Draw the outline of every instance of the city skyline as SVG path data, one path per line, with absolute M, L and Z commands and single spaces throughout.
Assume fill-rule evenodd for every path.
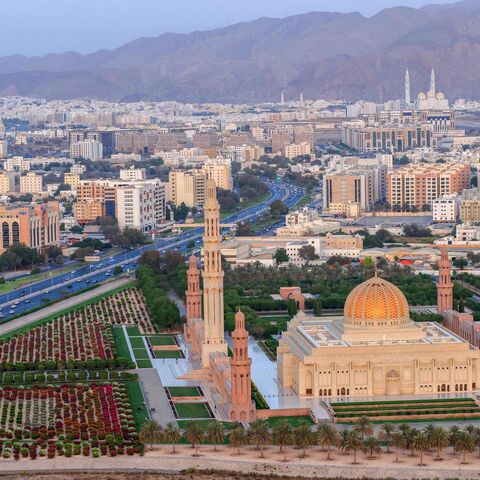
M 383 9 L 398 6 L 418 8 L 432 3 L 439 4 L 454 3 L 450 0 L 438 0 L 431 2 L 424 0 L 374 0 L 366 2 L 355 0 L 340 0 L 335 3 L 335 8 L 331 8 L 331 2 L 327 0 L 303 0 L 299 1 L 287 0 L 266 0 L 259 2 L 248 0 L 232 8 L 226 8 L 224 3 L 219 0 L 208 0 L 200 5 L 193 0 L 183 0 L 181 4 L 168 0 L 159 4 L 152 0 L 137 0 L 133 10 L 131 0 L 104 0 L 99 4 L 95 2 L 95 15 L 91 16 L 92 10 L 84 7 L 86 1 L 72 0 L 65 2 L 57 0 L 22 1 L 4 0 L 2 10 L 4 39 L 0 48 L 0 56 L 13 55 L 37 56 L 68 51 L 76 51 L 80 53 L 90 53 L 103 49 L 112 49 L 141 37 L 154 37 L 166 33 L 187 33 L 223 27 L 241 22 L 254 20 L 264 16 L 280 18 L 312 11 L 359 12 L 365 16 L 371 16 Z M 19 25 L 26 34 L 18 35 Z

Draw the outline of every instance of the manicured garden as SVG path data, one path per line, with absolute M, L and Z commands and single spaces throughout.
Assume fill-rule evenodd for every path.
M 173 405 L 175 414 L 177 418 L 190 419 L 202 419 L 213 418 L 206 403 L 175 403 L 171 405 Z
M 166 387 L 167 391 L 171 397 L 194 397 L 203 395 L 200 388 L 195 386 L 192 387 L 188 386 L 176 386 L 172 387 Z
M 444 399 L 428 399 L 397 401 L 336 403 L 331 403 L 332 408 L 337 422 L 344 423 L 351 423 L 356 421 L 361 417 L 367 417 L 374 421 L 398 421 L 405 420 L 414 421 L 443 420 L 454 419 L 467 420 L 480 419 L 480 408 L 472 398 L 448 398 Z

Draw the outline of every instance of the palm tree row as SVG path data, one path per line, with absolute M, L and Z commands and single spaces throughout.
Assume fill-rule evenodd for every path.
M 327 423 L 319 424 L 314 431 L 311 425 L 305 421 L 301 422 L 295 427 L 284 419 L 271 426 L 266 419 L 253 420 L 246 429 L 239 423 L 233 423 L 226 432 L 223 423 L 216 421 L 209 422 L 204 428 L 196 421 L 188 422 L 182 431 L 171 422 L 163 429 L 157 422 L 152 421 L 145 423 L 140 432 L 140 441 L 147 445 L 164 442 L 172 445 L 172 453 L 175 453 L 175 446 L 183 436 L 194 449 L 197 456 L 201 444 L 206 443 L 214 445 L 214 450 L 228 438 L 230 445 L 236 449 L 236 453 L 240 456 L 242 447 L 253 445 L 260 451 L 260 458 L 264 458 L 264 449 L 275 444 L 286 462 L 288 447 L 294 447 L 302 451 L 300 458 L 306 457 L 308 448 L 318 445 L 326 452 L 326 459 L 330 461 L 332 450 L 339 450 L 353 455 L 353 463 L 357 464 L 357 452 L 362 452 L 367 459 L 373 459 L 382 454 L 384 445 L 386 453 L 390 453 L 393 447 L 395 451 L 395 462 L 399 462 L 399 456 L 402 451 L 408 451 L 412 457 L 417 453 L 420 457 L 420 465 L 424 466 L 424 456 L 426 452 L 433 452 L 437 461 L 442 460 L 444 450 L 451 446 L 453 455 L 462 454 L 462 463 L 466 463 L 466 455 L 473 452 L 477 446 L 480 459 L 480 428 L 468 425 L 462 429 L 455 425 L 448 428 L 431 424 L 422 429 L 416 429 L 407 424 L 402 424 L 397 427 L 389 422 L 381 426 L 378 435 L 375 435 L 373 424 L 368 417 L 362 417 L 349 429 L 338 431 L 334 424 Z

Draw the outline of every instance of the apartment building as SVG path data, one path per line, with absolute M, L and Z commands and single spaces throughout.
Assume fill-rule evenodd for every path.
M 392 207 L 414 206 L 420 210 L 432 205 L 434 200 L 444 195 L 456 193 L 461 193 L 470 186 L 470 167 L 465 164 L 454 164 L 450 163 L 442 164 L 410 164 L 400 168 L 388 174 L 387 179 L 387 191 L 388 201 Z
M 203 171 L 195 170 L 189 171 L 169 171 L 169 182 L 167 199 L 175 205 L 179 205 L 182 203 L 190 207 L 204 208 L 203 207 L 205 200 L 205 191 L 206 175 Z
M 81 164 L 76 164 L 70 167 L 70 173 L 75 174 L 81 175 L 85 173 L 86 171 L 86 166 Z
M 205 174 L 207 179 L 213 179 L 217 187 L 226 190 L 233 190 L 233 183 L 231 171 L 231 164 L 230 160 L 222 158 L 218 158 L 216 159 L 210 159 L 203 165 L 201 170 Z
M 68 185 L 70 186 L 72 190 L 77 190 L 80 184 L 80 175 L 75 173 L 67 172 L 65 173 L 64 174 L 64 184 Z
M 434 222 L 443 223 L 455 223 L 459 216 L 459 205 L 460 201 L 458 194 L 453 194 L 449 195 L 444 195 L 432 201 L 432 214 Z
M 428 147 L 435 148 L 437 141 L 434 135 L 434 129 L 432 124 L 404 125 L 384 125 L 366 126 L 361 122 L 347 122 L 342 125 L 342 142 L 354 149 L 364 153 L 384 151 L 387 152 L 401 152 L 415 148 Z
M 25 175 L 20 176 L 19 181 L 19 189 L 20 193 L 26 193 L 37 194 L 43 192 L 43 176 L 34 172 L 30 172 Z
M 50 245 L 60 245 L 60 211 L 58 202 L 51 201 L 46 203 L 14 207 L 0 206 L 0 213 L 1 235 L 0 253 L 2 253 L 11 246 L 17 244 L 22 243 L 29 247 L 40 250 Z
M 81 158 L 96 161 L 103 159 L 103 147 L 102 143 L 96 140 L 90 139 L 77 142 L 70 145 L 70 158 Z
M 15 174 L 7 172 L 8 173 L 0 173 L 0 195 L 5 195 L 16 190 L 15 181 Z
M 6 159 L 3 166 L 4 167 L 4 171 L 9 172 L 13 172 L 17 171 L 18 172 L 29 171 L 31 167 L 31 162 L 25 159 L 21 156 L 14 156 L 14 157 Z
M 121 180 L 130 181 L 141 181 L 146 180 L 146 169 L 144 168 L 136 168 L 132 166 L 133 167 L 131 167 L 127 169 L 121 169 L 120 172 L 120 178 Z
M 288 145 L 284 147 L 284 156 L 290 159 L 300 156 L 307 155 L 311 155 L 311 144 L 306 142 L 300 143 L 295 143 Z

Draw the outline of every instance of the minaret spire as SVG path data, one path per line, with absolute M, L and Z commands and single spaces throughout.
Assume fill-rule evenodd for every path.
M 405 75 L 405 102 L 407 106 L 411 104 L 410 87 L 410 80 L 409 71 L 407 67 Z
M 451 263 L 448 256 L 448 248 L 445 246 L 440 247 L 441 258 L 438 264 L 439 272 L 437 290 L 437 311 L 440 315 L 447 310 L 453 310 L 453 284 L 451 280 Z
M 204 217 L 205 225 L 203 243 L 204 241 L 204 265 L 203 276 L 204 298 L 204 322 L 205 334 L 202 346 L 202 362 L 205 367 L 209 365 L 209 353 L 219 352 L 227 354 L 227 346 L 224 336 L 224 296 L 223 281 L 224 273 L 222 269 L 221 258 L 220 207 L 217 198 L 215 181 L 209 178 L 206 183 L 206 198 L 204 210 Z
M 436 82 L 435 71 L 432 67 L 431 76 L 430 91 L 434 97 L 436 94 Z

